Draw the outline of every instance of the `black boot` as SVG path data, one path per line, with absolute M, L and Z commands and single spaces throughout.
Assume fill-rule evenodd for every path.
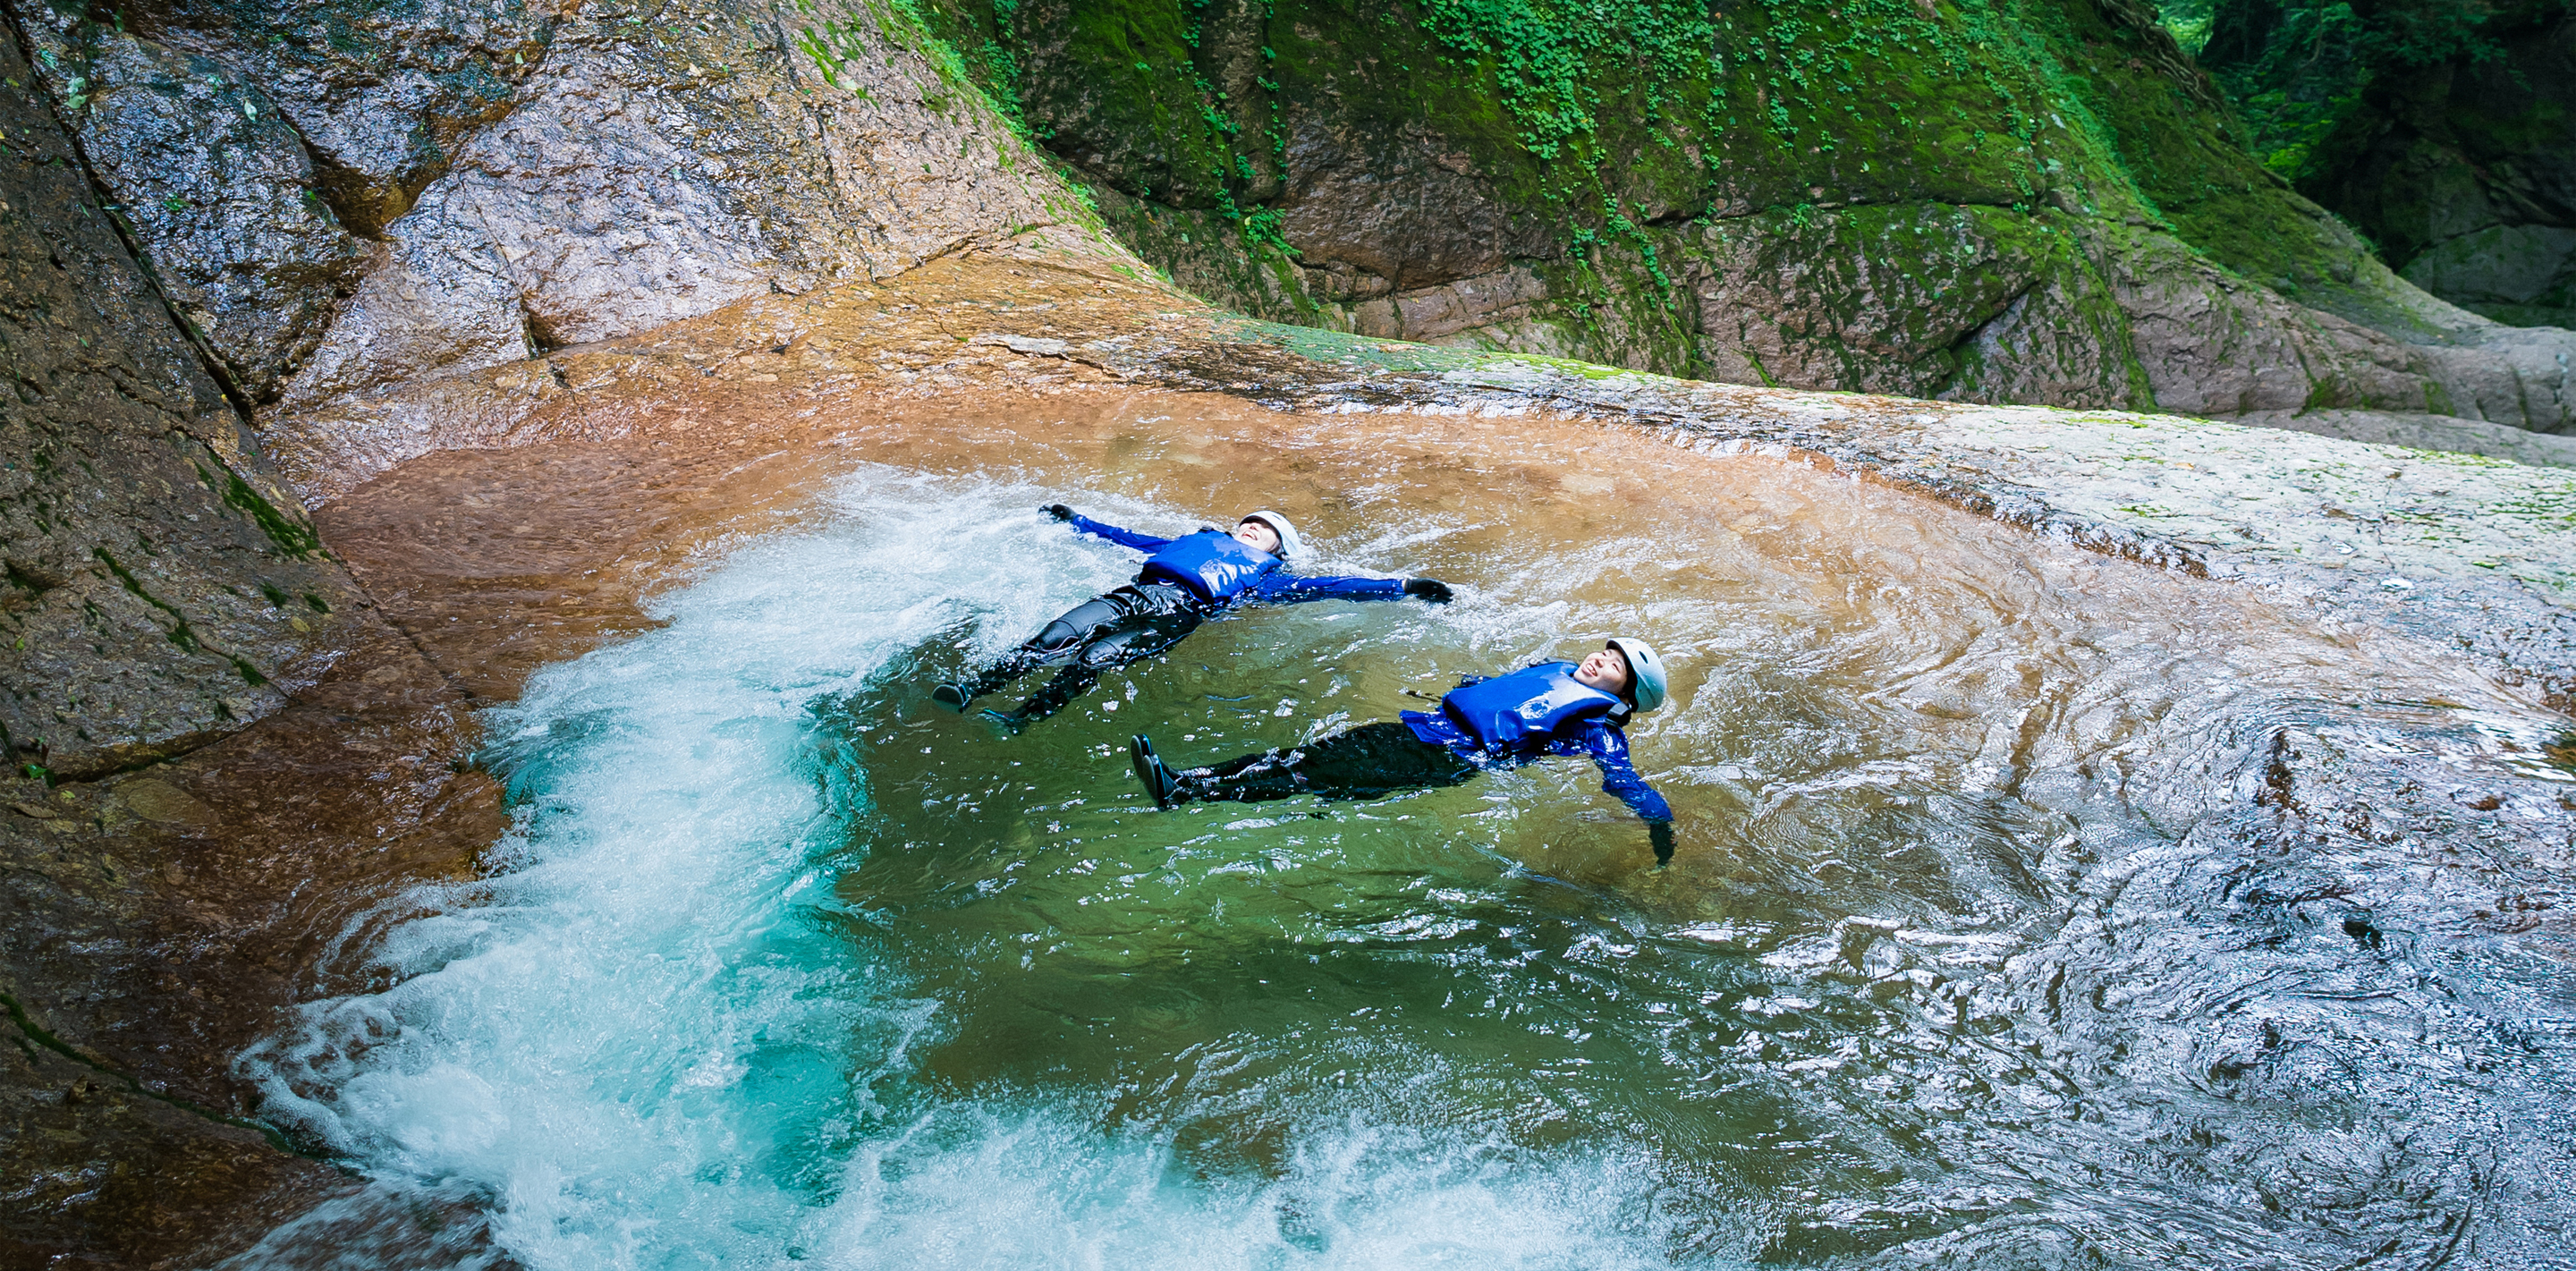
M 963 714 L 975 696 L 967 685 L 956 683 L 941 683 L 935 687 L 931 695 L 933 703 L 954 712 Z
M 1170 808 L 1179 782 L 1155 752 L 1149 738 L 1140 734 L 1132 737 L 1130 745 L 1131 762 L 1137 777 L 1159 808 Z

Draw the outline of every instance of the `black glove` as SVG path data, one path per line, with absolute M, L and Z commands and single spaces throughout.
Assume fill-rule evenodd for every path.
M 1438 604 L 1449 603 L 1453 598 L 1452 589 L 1446 584 L 1436 579 L 1424 578 L 1411 578 L 1404 581 L 1403 590 L 1406 595 L 1421 597 L 1431 603 Z
M 1669 822 L 1656 822 L 1649 825 L 1651 842 L 1658 866 L 1669 864 L 1675 850 L 1673 827 Z
M 1068 506 L 1060 503 L 1043 506 L 1040 510 L 1059 522 L 1070 521 L 1075 515 L 1075 511 Z

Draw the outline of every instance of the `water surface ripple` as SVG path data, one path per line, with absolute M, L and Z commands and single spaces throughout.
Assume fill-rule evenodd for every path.
M 439 896 L 372 946 L 380 988 L 322 1002 L 242 1061 L 276 1119 L 360 1164 L 383 1199 L 475 1215 L 486 1254 L 535 1268 L 772 1266 L 1575 1267 L 1689 1266 L 2272 1267 L 2568 1264 L 2569 954 L 2512 921 L 2555 906 L 2570 865 L 2564 775 L 2540 757 L 2562 722 L 2438 653 L 2372 632 L 2316 632 L 2236 591 L 2055 547 L 1898 493 L 1763 459 L 1665 454 L 1689 479 L 1624 491 L 1625 441 L 1549 475 L 1581 503 L 1334 458 L 1197 474 L 1198 487 L 1066 483 L 1038 469 L 858 467 L 797 527 L 733 546 L 651 603 L 661 627 L 544 670 L 486 724 L 520 811 L 486 878 Z M 1677 667 L 1675 705 L 1632 730 L 1639 766 L 1677 805 L 1682 855 L 1655 872 L 1643 833 L 1575 762 L 1370 805 L 1142 806 L 1115 742 L 1147 727 L 1176 758 L 1214 758 L 1396 711 L 1463 674 L 1581 650 L 1611 629 L 1646 633 Z M 928 685 L 1133 572 L 1131 554 L 1073 537 L 1028 509 L 1051 500 L 1169 533 L 1260 483 L 1305 482 L 1325 568 L 1439 574 L 1463 585 L 1454 607 L 1315 605 L 1233 615 L 1018 739 L 928 708 Z M 311 1261 L 329 1213 L 275 1234 L 245 1264 Z

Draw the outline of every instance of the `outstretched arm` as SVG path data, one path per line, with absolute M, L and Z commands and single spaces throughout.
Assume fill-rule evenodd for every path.
M 1603 776 L 1603 790 L 1621 799 L 1642 819 L 1648 823 L 1658 862 L 1668 860 L 1672 852 L 1671 809 L 1663 797 L 1644 781 L 1632 765 L 1624 734 L 1616 728 L 1602 726 L 1595 728 L 1585 740 L 1586 751 Z
M 1445 603 L 1451 598 L 1447 585 L 1431 579 L 1335 577 L 1308 577 L 1275 570 L 1255 582 L 1254 589 L 1261 599 L 1284 603 L 1331 599 L 1367 600 L 1421 597 L 1433 603 Z
M 1054 504 L 1041 509 L 1060 520 L 1070 523 L 1077 531 L 1099 537 L 1135 550 L 1150 553 L 1168 545 L 1174 540 L 1140 534 L 1112 525 L 1079 515 L 1063 504 Z

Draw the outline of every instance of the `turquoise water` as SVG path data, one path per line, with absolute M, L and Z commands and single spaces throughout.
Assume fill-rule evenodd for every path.
M 1189 529 L 1193 512 L 1038 485 L 867 468 L 841 483 L 801 530 L 738 546 L 653 602 L 660 628 L 546 670 L 485 724 L 518 814 L 482 880 L 419 897 L 373 953 L 384 988 L 322 1003 L 242 1061 L 276 1121 L 341 1155 L 468 1247 L 530 1267 L 1641 1267 L 1808 1263 L 2309 1265 L 2364 1238 L 2320 1222 L 2326 1202 L 2243 1193 L 2173 1136 L 2310 1143 L 2313 1107 L 2223 1105 L 2188 1065 L 2142 1067 L 2102 1039 L 2044 1025 L 2076 948 L 2118 945 L 2096 881 L 2106 860 L 2150 871 L 2233 791 L 2234 769 L 2278 725 L 2411 730 L 2470 751 L 2546 724 L 2469 676 L 2427 669 L 2403 698 L 2475 697 L 2469 722 L 2381 704 L 2396 672 L 2341 643 L 2276 632 L 2172 635 L 2213 620 L 2188 596 L 2160 612 L 2065 577 L 1917 571 L 1859 612 L 1726 589 L 1677 584 L 1655 605 L 1585 599 L 1605 568 L 1578 544 L 1498 560 L 1457 521 L 1420 534 L 1324 542 L 1328 564 L 1481 581 L 1458 606 L 1322 604 L 1230 616 L 1015 740 L 928 706 L 929 685 L 1133 573 L 1133 554 L 1072 536 L 1027 509 L 1061 498 L 1146 529 Z M 1616 622 L 1676 650 L 1677 705 L 1634 732 L 1640 766 L 1681 809 L 1682 858 L 1656 872 L 1641 829 L 1575 760 L 1382 803 L 1150 808 L 1125 770 L 1124 735 L 1148 729 L 1175 760 L 1214 759 L 1402 710 L 1460 675 L 1588 649 Z M 2314 1168 L 2350 1199 L 2405 1183 L 2403 1135 L 2382 1135 Z M 2172 987 L 2214 970 L 2180 953 L 2118 982 Z M 314 1232 L 288 1229 L 250 1260 L 313 1264 Z M 2348 939 L 2302 964 L 2310 977 L 2345 974 Z M 1940 632 L 1922 619 L 1981 605 L 1989 615 Z

